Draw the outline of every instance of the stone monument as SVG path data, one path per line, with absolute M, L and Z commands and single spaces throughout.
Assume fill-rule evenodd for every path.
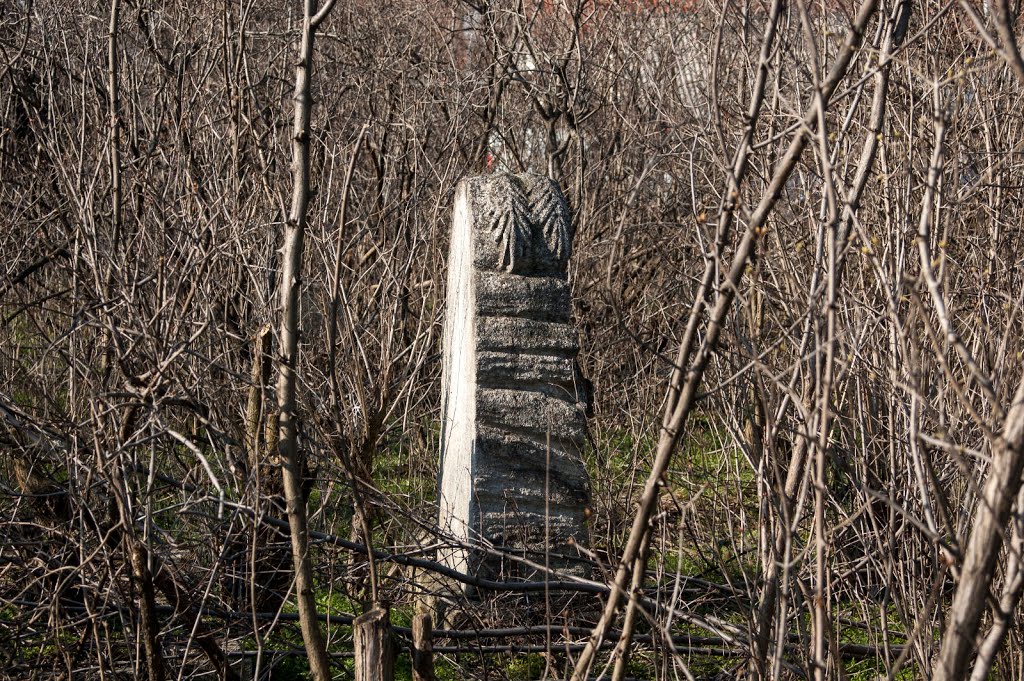
M 440 525 L 464 544 L 439 556 L 451 568 L 493 579 L 534 578 L 533 571 L 506 557 L 513 554 L 563 571 L 586 572 L 577 547 L 588 542 L 585 514 L 589 501 L 589 483 L 581 455 L 586 433 L 585 413 L 590 389 L 577 368 L 578 336 L 570 321 L 571 307 L 567 271 L 574 231 L 566 202 L 557 184 L 543 176 L 497 174 L 463 180 L 456 190 L 450 251 L 443 367 L 441 466 L 439 474 Z

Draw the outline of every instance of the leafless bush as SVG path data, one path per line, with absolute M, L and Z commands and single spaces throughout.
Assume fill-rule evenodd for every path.
M 488 656 L 533 649 L 550 652 L 539 674 L 690 677 L 747 672 L 761 678 L 1019 677 L 1021 642 L 1011 627 L 1020 608 L 1020 407 L 1022 279 L 1018 251 L 1022 183 L 1021 65 L 1011 8 L 932 3 L 462 2 L 341 3 L 319 24 L 313 50 L 309 139 L 291 121 L 303 12 L 270 2 L 129 4 L 16 2 L 0 20 L 1 177 L 0 383 L 0 633 L 4 673 L 12 678 L 233 675 L 282 663 L 299 645 L 274 384 L 283 365 L 294 368 L 297 426 L 294 468 L 311 533 L 310 566 L 327 652 L 350 650 L 350 614 L 379 599 L 408 614 L 426 599 L 450 602 L 454 626 L 484 630 L 471 644 L 457 631 L 437 649 L 468 674 L 505 674 Z M 539 627 L 516 614 L 516 600 L 466 601 L 456 575 L 439 574 L 430 552 L 448 539 L 434 528 L 439 335 L 451 194 L 461 176 L 503 170 L 547 173 L 565 187 L 578 227 L 571 275 L 584 368 L 597 387 L 590 462 L 594 492 L 591 527 L 597 582 L 572 586 L 582 595 Z M 295 366 L 282 362 L 282 248 L 294 220 L 292 146 L 307 143 L 309 170 Z

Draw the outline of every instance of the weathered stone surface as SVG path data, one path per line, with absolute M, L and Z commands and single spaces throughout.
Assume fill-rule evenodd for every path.
M 554 513 L 572 515 L 589 503 L 589 489 L 586 479 L 579 475 L 582 462 L 578 451 L 574 451 L 575 443 L 571 442 L 527 439 L 500 428 L 480 426 L 478 443 L 482 450 L 489 453 L 489 465 L 478 472 L 478 494 L 482 499 L 491 500 L 506 499 L 511 493 L 520 508 L 542 513 L 547 504 Z
M 549 436 L 555 439 L 581 442 L 586 436 L 585 416 L 574 399 L 556 397 L 530 389 L 497 389 L 477 387 L 477 418 L 479 423 L 502 427 L 525 437 L 536 438 L 545 438 Z
M 480 541 L 535 560 L 550 560 L 553 567 L 586 572 L 575 548 L 588 542 L 585 512 L 591 495 L 581 454 L 586 436 L 584 381 L 575 362 L 578 346 L 576 330 L 569 324 L 571 309 L 567 270 L 573 232 L 569 211 L 557 186 L 545 177 L 501 174 L 465 180 L 457 189 L 453 220 L 444 344 L 443 417 L 439 486 L 441 526 L 469 547 Z M 459 547 L 439 556 L 453 568 L 495 576 L 528 576 L 514 560 L 493 558 L 493 554 Z
M 522 317 L 485 317 L 481 316 L 476 318 L 476 340 L 478 350 L 497 350 L 514 353 L 544 353 L 573 358 L 578 351 L 578 341 L 575 329 L 569 325 L 536 320 Z
M 479 271 L 476 274 L 476 296 L 479 315 L 489 317 L 526 317 L 537 320 L 567 324 L 570 316 L 570 294 L 568 282 L 554 277 L 526 276 Z
M 476 223 L 473 227 L 480 238 L 476 239 L 473 262 L 479 270 L 565 278 L 574 233 L 567 205 L 557 185 L 546 178 L 530 175 L 499 174 L 465 180 L 465 186 L 473 205 Z
M 477 351 L 477 379 L 481 385 L 501 385 L 510 380 L 526 384 L 548 385 L 560 387 L 574 394 L 578 392 L 575 385 L 576 373 L 573 360 L 563 356 L 520 353 Z
M 566 560 L 558 561 L 564 564 L 571 563 L 574 555 L 579 555 L 571 548 L 578 542 L 572 532 L 575 524 L 562 515 L 524 510 L 518 507 L 515 500 L 509 496 L 507 503 L 501 507 L 500 511 L 483 513 L 481 517 L 481 525 L 489 541 L 495 546 L 514 552 L 523 547 L 527 548 L 526 556 L 536 561 L 544 551 L 546 546 Z M 508 571 L 514 573 L 523 571 L 514 569 Z

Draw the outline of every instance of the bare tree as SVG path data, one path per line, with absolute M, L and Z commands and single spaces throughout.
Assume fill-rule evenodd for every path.
M 311 82 L 313 67 L 315 30 L 334 4 L 328 1 L 318 13 L 316 0 L 307 0 L 303 8 L 301 41 L 295 79 L 292 167 L 293 183 L 292 201 L 284 236 L 280 287 L 282 319 L 280 329 L 281 358 L 277 389 L 279 432 L 278 442 L 290 530 L 295 574 L 295 587 L 301 624 L 312 676 L 319 681 L 330 679 L 330 663 L 318 621 L 303 477 L 308 474 L 297 441 L 296 375 L 300 329 L 299 312 L 304 242 L 311 186 L 310 153 Z

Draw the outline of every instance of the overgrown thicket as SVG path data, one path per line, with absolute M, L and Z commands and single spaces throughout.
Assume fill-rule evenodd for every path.
M 1008 3 L 707 1 L 343 2 L 318 17 L 310 62 L 299 61 L 305 11 L 294 2 L 15 2 L 0 15 L 0 514 L 0 675 L 12 678 L 287 678 L 308 669 L 300 630 L 282 463 L 301 481 L 317 612 L 335 677 L 350 676 L 351 617 L 386 600 L 398 626 L 423 606 L 449 612 L 448 630 L 438 632 L 438 674 L 459 678 L 630 676 L 654 678 L 1020 678 L 1024 644 L 1016 625 L 1024 576 L 1023 418 L 1020 397 L 1024 271 L 1018 246 L 1024 196 L 1024 67 L 1015 40 L 1016 16 Z M 583 369 L 596 386 L 590 445 L 592 581 L 558 582 L 571 598 L 507 583 L 505 593 L 467 601 L 457 575 L 439 575 L 430 557 L 450 539 L 436 529 L 441 327 L 450 206 L 455 184 L 466 175 L 506 171 L 548 174 L 563 186 L 578 225 L 571 274 Z M 281 291 L 297 195 L 304 200 L 297 362 L 284 362 Z M 295 370 L 296 455 L 282 462 L 279 376 Z M 297 65 L 309 70 L 309 131 L 295 117 Z M 295 149 L 308 149 L 309 185 L 295 179 Z M 537 599 L 547 603 L 545 623 L 533 621 Z

